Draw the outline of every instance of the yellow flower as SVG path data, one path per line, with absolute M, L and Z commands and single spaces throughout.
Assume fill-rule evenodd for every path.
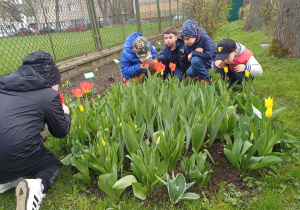
M 228 73 L 228 67 L 226 65 L 224 68 L 224 72 L 227 73 Z
M 249 78 L 249 71 L 247 70 L 245 70 L 245 77 Z
M 273 98 L 270 98 L 270 95 L 268 99 L 265 98 L 265 105 L 267 109 L 270 108 L 272 108 L 273 104 Z
M 83 106 L 81 104 L 79 107 L 80 112 L 83 112 L 84 110 Z
M 272 108 L 267 108 L 266 115 L 267 118 L 271 118 L 272 116 Z
M 106 144 L 103 138 L 104 137 L 101 137 L 102 145 L 105 146 Z
M 164 75 L 164 71 L 161 71 L 161 76 L 163 76 Z

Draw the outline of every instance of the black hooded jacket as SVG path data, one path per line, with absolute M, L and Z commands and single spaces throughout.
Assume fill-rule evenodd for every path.
M 43 138 L 40 134 L 44 129 L 46 123 L 51 134 L 55 137 L 62 138 L 66 136 L 70 129 L 71 121 L 71 117 L 63 111 L 59 93 L 51 88 L 47 81 L 31 67 L 28 65 L 23 65 L 16 71 L 7 76 L 0 77 L 0 185 L 1 183 L 1 172 L 13 171 L 19 169 L 33 167 L 36 161 L 43 157 L 44 149 L 43 142 Z

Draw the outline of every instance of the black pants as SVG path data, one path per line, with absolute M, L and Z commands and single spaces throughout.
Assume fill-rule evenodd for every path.
M 36 160 L 36 162 L 34 165 L 26 167 L 27 168 L 21 171 L 16 169 L 16 171 L 13 171 L 1 173 L 2 177 L 1 178 L 1 183 L 5 183 L 20 178 L 18 177 L 23 177 L 32 176 L 35 178 L 40 178 L 42 181 L 43 186 L 44 184 L 44 192 L 45 192 L 50 188 L 54 181 L 57 177 L 59 175 L 62 164 L 60 160 L 48 149 L 44 147 L 44 155 L 42 159 Z M 7 180 L 6 182 L 4 181 Z
M 247 82 L 248 80 L 249 79 L 245 77 L 245 72 L 237 72 L 228 70 L 227 77 L 228 82 L 230 83 L 229 86 L 230 86 L 236 82 L 238 83 L 236 84 L 242 85 L 242 82 L 244 78 Z M 223 68 L 219 69 L 218 70 L 223 80 L 225 80 L 225 73 Z M 254 78 L 255 77 L 251 77 L 251 83 Z

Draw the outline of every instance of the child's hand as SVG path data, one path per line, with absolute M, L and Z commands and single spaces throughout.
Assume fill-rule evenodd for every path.
M 196 48 L 195 51 L 199 53 L 203 53 L 204 49 L 200 47 Z
M 63 109 L 64 113 L 69 114 L 69 112 L 70 112 L 68 107 L 64 104 L 62 104 Z
M 191 52 L 188 56 L 188 60 L 191 61 L 192 55 L 192 54 Z
M 148 62 L 146 65 L 140 64 L 140 68 L 144 70 L 148 68 L 149 66 Z
M 234 66 L 234 71 L 237 72 L 244 72 L 246 67 L 244 64 L 238 64 Z
M 215 62 L 215 66 L 218 68 L 223 68 L 227 65 L 221 60 L 216 60 Z

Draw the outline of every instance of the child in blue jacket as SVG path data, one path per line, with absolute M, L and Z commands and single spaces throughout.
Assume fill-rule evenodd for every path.
M 138 77 L 143 73 L 147 72 L 148 66 L 149 68 L 150 61 L 156 57 L 157 53 L 156 51 L 149 41 L 140 33 L 136 32 L 134 32 L 127 37 L 124 44 L 124 48 L 122 52 L 120 61 L 121 63 L 121 73 L 122 73 L 125 80 L 129 80 L 131 78 Z M 144 64 L 141 63 L 143 62 Z
M 185 48 L 183 39 L 177 38 L 177 31 L 175 27 L 168 27 L 164 32 L 164 40 L 166 44 L 166 46 L 162 49 L 161 53 L 158 57 L 158 60 L 162 62 L 166 67 L 164 72 L 164 76 L 165 78 L 170 74 L 171 70 L 169 66 L 170 62 L 175 63 L 176 67 L 174 71 L 174 75 L 181 81 L 185 72 L 187 68 L 187 54 Z
M 214 42 L 208 35 L 204 29 L 200 27 L 197 27 L 197 23 L 192 20 L 186 20 L 183 25 L 180 31 L 181 36 L 186 45 L 186 49 L 188 54 L 188 60 L 190 61 L 190 65 L 186 72 L 189 77 L 189 80 L 192 80 L 192 78 L 198 76 L 209 84 L 211 83 L 211 78 L 207 69 L 211 69 L 211 64 L 217 52 L 216 46 Z

